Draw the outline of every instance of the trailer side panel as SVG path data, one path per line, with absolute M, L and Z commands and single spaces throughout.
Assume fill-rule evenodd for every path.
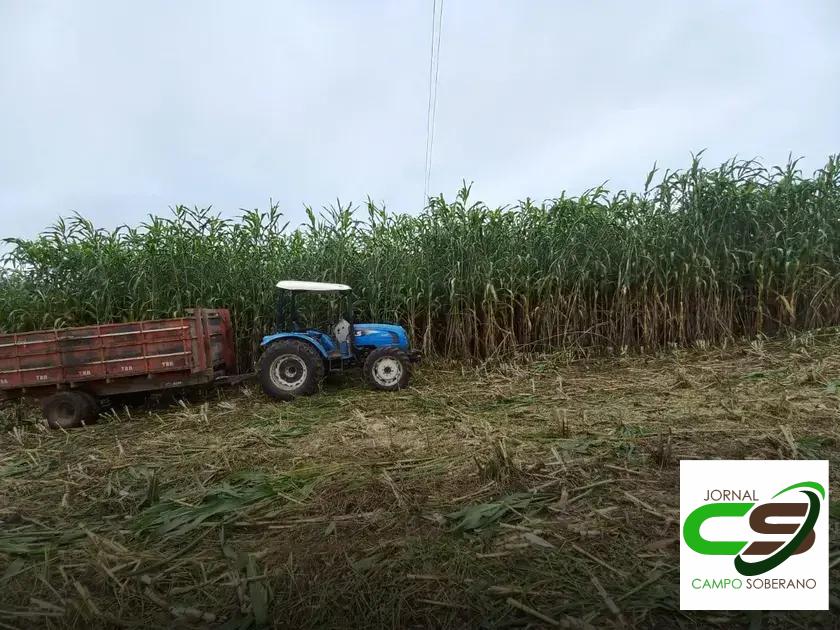
M 37 396 L 48 395 L 62 389 L 81 389 L 103 395 L 110 393 L 151 390 L 212 381 L 215 376 L 235 373 L 235 358 L 229 311 L 222 309 L 193 309 L 187 317 L 98 325 L 14 334 L 0 335 L 0 391 L 8 397 L 15 397 L 24 393 Z

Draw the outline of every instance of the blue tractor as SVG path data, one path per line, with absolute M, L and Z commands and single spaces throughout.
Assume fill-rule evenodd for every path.
M 366 380 L 373 388 L 388 391 L 398 390 L 408 384 L 412 364 L 420 360 L 420 351 L 410 349 L 408 336 L 403 326 L 381 323 L 354 323 L 352 312 L 346 311 L 326 330 L 308 327 L 303 322 L 296 303 L 297 296 L 302 293 L 318 293 L 341 297 L 351 290 L 349 285 L 288 280 L 277 283 L 279 294 L 277 305 L 276 328 L 280 331 L 263 337 L 261 344 L 264 350 L 258 365 L 258 375 L 263 389 L 270 397 L 285 400 L 314 393 L 324 376 L 329 373 L 340 372 L 349 367 L 361 366 Z

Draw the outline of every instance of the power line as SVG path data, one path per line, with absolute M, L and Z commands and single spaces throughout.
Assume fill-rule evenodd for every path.
M 432 168 L 433 152 L 435 130 L 436 110 L 440 61 L 440 50 L 442 26 L 443 4 L 444 0 L 440 0 L 440 6 L 438 16 L 437 41 L 435 61 L 434 95 L 432 103 L 431 122 L 431 129 L 429 145 L 429 162 L 427 180 L 427 197 L 430 181 Z
M 438 4 L 437 0 L 433 0 L 432 23 L 432 28 L 430 50 L 429 81 L 429 91 L 427 108 L 426 147 L 424 170 L 424 188 L 423 207 L 428 202 L 433 153 L 435 121 L 439 71 L 441 34 L 442 30 L 443 0 Z
M 428 198 L 427 179 L 428 172 L 429 158 L 430 125 L 432 106 L 433 82 L 433 70 L 435 54 L 435 24 L 437 9 L 436 0 L 433 0 L 432 23 L 431 22 L 432 29 L 430 41 L 430 55 L 429 68 L 428 91 L 427 117 L 426 122 L 426 141 L 424 163 L 424 180 L 423 178 L 424 192 L 423 205 L 425 206 Z

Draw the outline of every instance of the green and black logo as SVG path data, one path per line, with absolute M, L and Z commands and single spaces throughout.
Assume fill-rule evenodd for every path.
M 743 576 L 757 576 L 774 569 L 793 555 L 804 553 L 812 547 L 816 538 L 814 528 L 820 513 L 821 505 L 825 498 L 825 490 L 821 484 L 813 481 L 804 481 L 787 487 L 773 495 L 772 500 L 767 502 L 712 502 L 699 507 L 688 515 L 683 525 L 683 535 L 686 545 L 698 554 L 711 555 L 735 556 L 734 567 Z M 786 538 L 777 540 L 735 541 L 712 541 L 704 539 L 700 533 L 701 526 L 709 519 L 726 517 L 730 518 L 743 517 L 749 513 L 749 527 L 756 534 L 782 536 Z M 795 490 L 805 495 L 808 503 L 776 501 L 778 497 Z M 781 517 L 792 518 L 802 518 L 801 523 L 776 523 L 768 521 Z M 766 556 L 753 562 L 747 559 L 754 556 Z

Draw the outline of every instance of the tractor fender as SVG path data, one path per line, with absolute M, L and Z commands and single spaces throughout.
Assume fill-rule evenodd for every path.
M 264 348 L 276 341 L 283 339 L 296 339 L 308 343 L 315 348 L 324 360 L 328 356 L 325 347 L 317 340 L 312 337 L 302 333 L 279 333 L 263 337 L 260 345 Z

